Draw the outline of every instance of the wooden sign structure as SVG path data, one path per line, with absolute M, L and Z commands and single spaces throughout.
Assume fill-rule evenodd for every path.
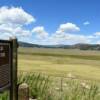
M 0 89 L 1 93 L 3 90 L 8 88 L 11 84 L 11 73 L 10 75 L 11 68 L 11 48 L 10 50 L 11 46 L 11 43 L 10 42 L 8 43 L 9 42 L 5 43 L 4 41 L 0 41 Z
M 14 39 L 10 39 L 9 41 L 7 40 L 8 41 L 4 40 L 0 40 L 0 92 L 2 92 L 6 90 L 9 90 L 10 92 L 10 100 L 16 100 L 18 99 L 17 92 L 17 49 L 18 47 L 17 40 L 16 38 Z

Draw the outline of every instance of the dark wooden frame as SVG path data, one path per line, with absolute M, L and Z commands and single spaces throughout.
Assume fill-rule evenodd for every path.
M 12 60 L 11 62 L 12 57 L 12 42 L 10 41 L 0 40 L 0 44 L 7 45 L 9 45 L 9 56 L 11 56 L 9 59 L 9 64 L 10 70 L 11 72 L 12 66 Z M 11 76 L 12 76 L 10 72 L 10 82 L 10 83 L 5 86 L 2 87 L 0 91 L 1 92 L 5 90 L 11 86 Z
M 8 88 L 4 88 L 3 91 L 6 89 L 9 89 L 10 91 L 10 100 L 18 100 L 18 96 L 17 93 L 18 95 L 17 88 L 17 47 L 18 49 L 17 39 L 11 39 L 9 40 L 0 40 L 0 43 L 9 44 L 10 46 L 10 57 L 11 55 L 10 60 L 10 71 L 11 69 L 10 74 L 10 86 Z

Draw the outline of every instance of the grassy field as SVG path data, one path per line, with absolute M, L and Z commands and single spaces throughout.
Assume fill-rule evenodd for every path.
M 88 51 L 65 49 L 56 49 L 38 48 L 19 48 L 18 51 L 18 83 L 26 83 L 29 85 L 30 93 L 30 98 L 33 98 L 39 100 L 100 100 L 100 51 Z M 9 92 L 5 92 L 2 94 L 0 94 L 0 100 L 9 100 Z
M 18 54 L 18 73 L 23 72 L 27 73 L 24 79 L 23 80 L 29 85 L 31 93 L 30 95 L 32 98 L 36 96 L 37 100 L 100 100 L 100 51 L 88 51 L 65 49 L 57 49 L 37 48 L 19 48 Z M 45 78 L 49 76 L 51 77 L 49 78 Z M 36 75 L 36 76 L 34 75 L 35 73 Z M 47 80 L 49 79 L 50 81 Z
M 19 72 L 32 72 L 43 73 L 49 75 L 51 75 L 59 77 L 64 76 L 62 77 L 66 77 L 70 74 L 69 73 L 77 78 L 82 79 L 86 79 L 100 81 L 100 51 L 86 51 L 78 50 L 58 49 L 54 49 L 36 48 L 19 48 L 18 63 L 18 68 Z

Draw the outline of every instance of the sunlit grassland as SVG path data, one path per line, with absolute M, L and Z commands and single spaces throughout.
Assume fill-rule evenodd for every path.
M 43 98 L 46 98 L 48 100 L 100 100 L 100 52 L 98 51 L 88 51 L 61 49 L 56 49 L 38 48 L 19 48 L 19 53 L 18 58 L 19 56 L 18 65 L 19 66 L 18 68 L 19 72 L 23 72 L 27 73 L 24 75 L 31 75 L 31 73 L 38 74 L 36 73 L 40 74 L 40 78 L 42 75 L 47 76 L 49 76 L 50 82 L 44 81 L 48 84 L 44 90 L 44 92 L 42 92 L 40 91 L 42 87 L 40 84 L 41 82 L 40 79 L 37 81 L 37 85 L 35 87 L 34 83 L 35 81 L 33 77 L 33 76 L 27 78 L 26 80 L 28 80 L 27 82 L 31 88 L 32 89 L 31 93 L 31 97 L 35 97 L 34 96 L 35 93 L 37 95 L 37 100 L 46 100 Z M 68 75 L 72 75 L 71 74 L 76 77 L 72 78 L 68 78 Z M 39 97 L 42 99 L 38 99 Z M 33 83 L 31 82 L 32 80 L 33 82 Z
M 18 70 L 24 72 L 32 72 L 43 73 L 48 75 L 68 77 L 66 76 L 68 75 L 66 74 L 71 73 L 77 77 L 77 78 L 82 79 L 87 79 L 100 81 L 100 52 L 98 51 L 86 51 L 76 50 L 60 49 L 56 49 L 38 48 L 19 48 L 18 63 Z
M 39 100 L 100 100 L 100 51 L 86 51 L 66 49 L 57 49 L 37 48 L 19 48 L 18 51 L 18 84 L 25 83 L 27 83 L 29 86 L 29 94 L 30 98 L 33 98 Z M 9 100 L 8 92 L 5 92 L 0 95 L 0 100 Z M 67 77 L 71 75 L 73 76 L 69 77 Z M 73 77 L 74 75 L 74 79 Z

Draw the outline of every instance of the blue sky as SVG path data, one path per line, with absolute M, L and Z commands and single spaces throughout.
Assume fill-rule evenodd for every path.
M 6 18 L 6 14 L 4 14 L 2 10 L 0 18 L 1 22 L 0 24 L 1 26 L 1 38 L 3 38 L 13 35 L 11 34 L 16 35 L 19 40 L 22 41 L 30 42 L 40 44 L 67 44 L 84 43 L 100 43 L 100 15 L 99 11 L 100 7 L 100 0 L 1 0 L 0 3 L 0 9 L 5 8 L 4 11 L 5 13 L 7 10 L 8 15 Z M 12 28 L 13 30 L 15 27 L 15 29 L 17 31 L 13 33 L 11 32 Z M 20 16 L 24 16 L 25 12 L 27 14 L 27 18 L 26 17 L 22 17 Z M 22 25 L 22 23 L 18 23 L 20 20 L 20 22 L 24 21 Z M 18 33 L 16 33 L 18 32 L 22 32 L 24 34 Z M 21 8 L 20 14 L 18 14 L 18 13 Z M 4 29 L 4 26 L 9 28 Z M 33 19 L 31 20 L 27 19 L 28 18 Z M 8 32 L 9 30 L 11 31 L 9 32 Z M 13 9 L 14 11 L 11 10 Z M 31 16 L 31 18 L 30 17 L 28 16 Z M 27 25 L 25 24 L 28 23 Z M 17 7 L 17 11 L 16 9 Z

